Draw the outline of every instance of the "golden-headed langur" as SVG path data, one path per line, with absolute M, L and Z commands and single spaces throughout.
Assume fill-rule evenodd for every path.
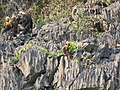
M 21 29 L 24 29 L 20 31 L 23 31 L 23 34 L 30 33 L 32 32 L 32 28 L 33 24 L 31 14 L 28 12 L 26 12 L 20 11 L 18 15 L 20 18 L 19 23 L 19 27 L 20 25 Z
M 66 55 L 69 62 L 70 60 L 70 51 L 69 53 L 70 46 L 70 42 L 67 41 L 63 48 L 64 58 Z M 64 73 L 65 69 L 65 60 L 63 60 L 62 63 L 62 79 L 66 78 L 65 77 Z
M 70 51 L 69 53 L 70 46 L 70 42 L 67 41 L 63 48 L 63 52 L 66 57 L 67 55 L 67 59 L 70 60 Z
M 5 19 L 5 27 L 2 33 L 3 35 L 4 32 L 9 31 L 12 27 L 12 26 L 11 22 L 10 17 L 7 16 Z
M 18 33 L 18 25 L 17 16 L 13 15 L 12 15 L 11 19 L 12 29 L 13 36 L 16 36 Z

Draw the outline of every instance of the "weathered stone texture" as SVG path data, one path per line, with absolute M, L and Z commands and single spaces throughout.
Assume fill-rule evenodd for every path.
M 106 16 L 103 17 L 109 25 L 109 29 L 104 32 L 99 33 L 98 36 L 92 34 L 96 33 L 95 31 L 94 33 L 87 28 L 84 29 L 83 32 L 79 32 L 74 26 L 70 26 L 69 27 L 68 22 L 64 22 L 60 21 L 46 24 L 39 28 L 36 24 L 32 32 L 36 35 L 34 37 L 30 37 L 29 35 L 24 36 L 20 36 L 17 38 L 13 39 L 13 41 L 6 41 L 0 40 L 0 90 L 75 90 L 79 89 L 84 90 L 119 90 L 120 88 L 120 25 L 119 20 L 120 22 L 119 13 L 119 1 L 107 6 L 109 7 L 99 8 L 104 11 L 100 13 Z M 69 62 L 66 57 L 61 56 L 59 57 L 48 57 L 48 52 L 53 53 L 58 52 L 56 51 L 61 50 L 66 41 L 72 41 L 76 42 L 77 40 L 77 50 Z M 64 79 L 62 79 L 62 72 L 63 62 L 65 63 L 64 72 Z M 18 57 L 18 61 L 15 62 L 15 57 Z M 79 11 L 82 8 L 78 8 L 78 13 Z M 14 55 L 19 54 L 16 56 Z

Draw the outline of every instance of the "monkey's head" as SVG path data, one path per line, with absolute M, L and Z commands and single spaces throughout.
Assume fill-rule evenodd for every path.
M 22 17 L 26 14 L 25 13 L 24 11 L 20 11 L 18 14 L 18 16 Z
M 70 46 L 70 41 L 69 43 L 67 40 L 66 45 Z
M 12 15 L 11 20 L 15 20 L 17 17 L 14 15 Z
M 5 19 L 6 22 L 9 22 L 10 18 L 10 17 L 7 16 Z
M 31 13 L 35 10 L 33 8 L 29 8 L 28 11 L 30 13 Z
M 7 16 L 5 19 L 5 27 L 7 28 L 11 28 L 12 27 L 10 17 Z

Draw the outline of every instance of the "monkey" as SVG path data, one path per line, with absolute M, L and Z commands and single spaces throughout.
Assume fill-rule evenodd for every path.
M 12 26 L 11 22 L 10 17 L 7 16 L 5 19 L 5 23 L 4 30 L 3 29 L 2 34 L 8 31 L 12 28 Z
M 3 30 L 2 33 L 5 38 L 3 39 L 8 40 L 12 40 L 12 26 L 13 28 L 12 22 L 10 18 L 10 17 L 7 16 L 5 19 L 5 25 Z M 5 33 L 5 34 L 4 35 L 4 33 Z
M 66 43 L 63 48 L 63 52 L 66 57 L 67 55 L 67 58 L 70 62 L 70 51 L 69 53 L 70 46 L 70 42 L 66 42 Z
M 62 81 L 65 77 L 65 73 L 64 75 L 65 69 L 65 61 L 63 57 L 62 64 L 62 73 L 61 77 L 62 75 Z
M 20 18 L 18 26 L 19 26 L 21 31 L 23 31 L 23 34 L 29 33 L 33 33 L 32 32 L 33 23 L 31 15 L 29 12 L 26 12 L 20 11 L 18 15 L 19 17 L 20 15 Z
M 14 37 L 17 36 L 18 32 L 18 21 L 16 16 L 14 15 L 13 14 L 11 18 L 12 30 L 12 34 Z
M 69 52 L 70 46 L 70 42 L 67 41 L 63 48 L 63 52 L 64 54 L 62 64 L 62 78 L 63 80 L 65 76 L 64 75 L 65 63 L 65 57 L 66 55 L 69 62 L 70 60 L 70 50 Z
M 94 20 L 93 27 L 97 29 L 98 32 L 104 32 L 109 29 L 108 26 L 109 28 L 109 23 L 105 20 L 101 18 L 99 20 L 98 18 L 95 22 Z

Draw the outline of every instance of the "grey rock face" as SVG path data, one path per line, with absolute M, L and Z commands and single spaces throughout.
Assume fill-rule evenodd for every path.
M 1 40 L 0 43 L 0 90 L 73 90 L 77 89 L 86 90 L 119 90 L 120 88 L 120 71 L 120 49 L 118 45 L 120 44 L 119 40 L 120 34 L 120 27 L 118 15 L 118 7 L 108 7 L 106 8 L 102 8 L 102 10 L 107 9 L 103 14 L 107 16 L 103 17 L 108 20 L 109 25 L 109 30 L 103 33 L 100 33 L 99 36 L 94 35 L 93 36 L 91 31 L 89 31 L 86 29 L 81 33 L 72 26 L 67 25 L 67 23 L 62 23 L 64 22 L 60 21 L 53 23 L 48 23 L 43 26 L 40 28 L 36 26 L 35 27 L 33 33 L 37 34 L 33 38 L 28 35 L 24 36 L 20 36 L 12 41 L 5 41 Z M 52 57 L 48 57 L 48 53 L 55 53 L 59 50 L 61 50 L 66 41 L 73 41 L 78 43 L 76 43 L 77 49 L 75 53 L 74 53 L 70 61 L 68 60 L 66 56 Z M 111 12 L 114 11 L 114 15 L 110 16 L 109 12 Z M 120 3 L 118 1 L 117 3 L 113 3 L 113 5 L 118 3 Z M 114 17 L 118 19 L 114 20 Z M 112 23 L 109 23 L 110 19 Z M 63 76 L 64 74 L 64 78 L 62 78 Z M 22 45 L 21 43 L 22 40 Z
M 16 79 L 15 74 L 13 71 L 13 67 L 8 65 L 9 64 L 3 63 L 0 67 L 0 82 L 1 80 L 0 85 L 0 90 L 20 90 L 19 87 L 19 86 Z M 13 87 L 14 87 L 14 88 L 13 89 Z

